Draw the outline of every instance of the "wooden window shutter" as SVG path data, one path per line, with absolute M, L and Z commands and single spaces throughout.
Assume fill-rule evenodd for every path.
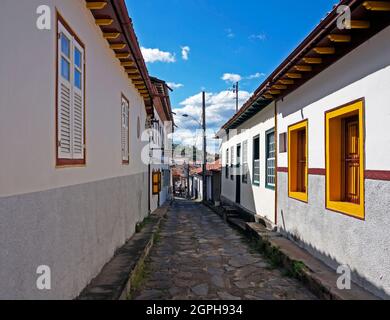
M 59 23 L 58 55 L 58 75 L 57 120 L 58 153 L 58 158 L 63 159 L 73 159 L 72 152 L 72 88 L 70 76 L 71 64 L 71 49 L 72 37 L 68 31 Z
M 80 64 L 79 68 L 74 62 L 73 77 L 74 77 L 73 84 L 73 98 L 73 110 L 72 114 L 73 122 L 72 120 L 73 146 L 73 159 L 84 159 L 84 115 L 84 83 L 83 79 L 84 75 L 84 50 L 74 39 L 73 44 L 73 48 L 81 53 L 80 56 Z M 76 84 L 75 74 L 78 70 L 81 74 L 80 84 Z
M 157 195 L 158 194 L 160 190 L 159 183 L 159 175 L 158 171 L 153 171 L 152 176 L 152 191 L 153 195 Z
M 123 97 L 122 98 L 121 108 L 122 120 L 122 126 L 121 130 L 122 140 L 122 161 L 125 165 L 129 163 L 129 104 L 128 100 Z
M 345 120 L 345 129 L 344 133 L 345 137 L 344 139 L 345 143 L 344 150 L 344 169 L 345 175 L 344 179 L 345 191 L 345 201 L 358 204 L 360 203 L 360 160 L 359 137 L 359 121 L 358 117 L 352 117 Z
M 62 165 L 72 165 L 85 164 L 85 105 L 84 101 L 85 91 L 84 85 L 85 61 L 84 47 L 76 40 L 77 36 L 63 24 L 59 20 L 58 25 L 58 40 L 57 48 L 58 52 L 57 71 L 57 151 L 57 164 Z

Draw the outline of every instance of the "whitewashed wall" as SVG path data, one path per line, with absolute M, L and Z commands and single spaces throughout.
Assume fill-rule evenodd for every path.
M 72 0 L 2 0 L 0 12 L 0 42 L 7 45 L 0 50 L 0 247 L 0 299 L 67 299 L 76 297 L 80 292 L 111 258 L 117 248 L 124 244 L 135 232 L 135 224 L 147 216 L 147 167 L 141 160 L 141 152 L 145 144 L 137 136 L 137 117 L 144 128 L 146 115 L 143 100 L 129 80 L 94 20 L 84 1 Z M 55 154 L 56 50 L 57 43 L 55 13 L 56 8 L 85 44 L 86 58 L 86 138 L 87 163 L 85 167 L 56 168 Z M 121 93 L 130 100 L 130 165 L 122 165 L 121 152 Z M 41 31 L 36 28 L 37 8 L 41 4 L 49 5 L 52 12 L 52 31 Z M 36 286 L 36 270 L 39 265 L 49 265 L 52 272 L 52 289 L 48 291 L 38 290 Z
M 261 217 L 265 218 L 271 222 L 275 221 L 275 191 L 266 188 L 265 175 L 266 164 L 265 163 L 266 137 L 265 133 L 269 130 L 275 127 L 274 104 L 271 104 L 240 126 L 236 132 L 231 131 L 228 142 L 225 135 L 222 142 L 221 151 L 223 164 L 222 177 L 222 197 L 226 198 L 232 202 L 236 202 L 236 176 L 232 181 L 230 178 L 226 179 L 225 174 L 225 167 L 227 162 L 226 155 L 226 149 L 229 148 L 229 159 L 231 156 L 231 147 L 234 147 L 234 163 L 236 163 L 236 146 L 241 143 L 241 151 L 243 152 L 242 144 L 246 139 L 248 142 L 248 165 L 250 173 L 247 184 L 241 183 L 241 206 L 248 211 Z M 253 138 L 260 135 L 260 185 L 258 186 L 253 184 Z
M 168 201 L 170 196 L 169 191 L 169 186 L 164 186 L 164 179 L 162 176 L 162 187 L 161 191 L 159 195 L 153 195 L 152 174 L 153 170 L 159 170 L 161 171 L 170 169 L 169 159 L 171 158 L 171 149 L 169 135 L 172 130 L 172 124 L 168 122 L 163 122 L 155 109 L 154 116 L 156 121 L 159 121 L 161 127 L 163 125 L 163 135 L 158 138 L 157 139 L 157 135 L 161 135 L 156 131 L 156 138 L 154 147 L 158 149 L 156 150 L 152 151 L 153 158 L 154 158 L 158 161 L 151 165 L 151 178 L 150 191 L 150 202 L 151 212 L 155 211 L 160 205 L 162 205 Z M 165 158 L 166 158 L 164 163 L 158 163 L 161 159 L 162 153 L 158 148 L 162 148 L 162 143 L 163 139 L 165 142 Z
M 143 145 L 136 137 L 137 117 L 140 117 L 142 129 L 145 123 L 145 108 L 142 98 L 131 83 L 115 55 L 102 35 L 84 1 L 76 0 L 48 0 L 44 2 L 52 8 L 52 31 L 41 31 L 36 28 L 36 8 L 43 3 L 38 0 L 1 0 L 0 38 L 2 43 L 7 43 L 7 50 L 0 50 L 0 113 L 0 143 L 1 147 L 0 158 L 1 168 L 0 195 L 5 196 L 44 190 L 109 178 L 145 172 L 146 166 L 139 160 Z M 87 163 L 85 168 L 55 169 L 55 118 L 56 54 L 55 7 L 84 43 L 86 48 L 86 129 Z M 130 100 L 130 166 L 123 166 L 121 158 L 121 92 Z

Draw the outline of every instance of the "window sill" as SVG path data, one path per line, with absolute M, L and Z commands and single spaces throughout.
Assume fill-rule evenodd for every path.
M 308 203 L 308 194 L 303 192 L 289 192 L 289 197 L 296 200 L 303 202 Z
M 326 209 L 333 211 L 352 217 L 362 220 L 365 220 L 365 216 L 364 205 L 360 204 L 355 204 L 346 202 L 338 201 L 327 201 Z
M 57 159 L 56 166 L 56 168 L 61 168 L 80 167 L 86 167 L 86 160 L 84 159 L 77 160 L 71 159 Z

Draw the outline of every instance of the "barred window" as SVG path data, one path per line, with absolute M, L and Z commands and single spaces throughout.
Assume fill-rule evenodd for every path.
M 258 185 L 260 184 L 260 138 L 261 137 L 257 136 L 253 139 L 253 184 Z
M 275 133 L 274 129 L 270 129 L 272 130 L 267 131 L 266 136 L 266 187 L 272 189 L 276 188 L 275 187 L 275 165 L 276 161 L 275 154 Z
M 243 183 L 247 184 L 248 182 L 249 169 L 248 164 L 248 142 L 247 140 L 243 142 L 242 159 L 242 183 Z

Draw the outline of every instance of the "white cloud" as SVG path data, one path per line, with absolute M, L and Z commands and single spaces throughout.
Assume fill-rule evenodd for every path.
M 268 38 L 267 37 L 265 33 L 262 33 L 258 34 L 253 34 L 249 36 L 249 39 L 252 40 L 257 40 L 264 41 Z
M 178 89 L 184 87 L 184 85 L 180 83 L 168 82 L 167 85 L 172 89 Z
M 248 76 L 242 77 L 241 75 L 237 74 L 227 73 L 223 74 L 223 75 L 221 79 L 229 83 L 232 83 L 239 82 L 242 80 L 250 80 L 257 79 L 264 76 L 266 74 L 257 72 L 257 73 Z
M 186 61 L 189 59 L 189 54 L 190 50 L 191 50 L 189 46 L 183 46 L 185 47 L 181 47 L 182 59 Z
M 257 79 L 266 75 L 264 73 L 260 73 L 258 72 L 254 74 L 247 77 L 245 78 L 249 80 L 256 79 Z
M 176 62 L 176 58 L 175 58 L 174 54 L 173 54 L 169 52 L 165 52 L 158 49 L 147 48 L 141 47 L 141 50 L 146 63 L 163 62 L 171 63 Z
M 238 82 L 242 80 L 242 77 L 238 74 L 229 73 L 225 73 L 225 75 L 224 73 L 221 79 L 227 82 L 232 82 L 230 83 Z
M 235 35 L 232 29 L 228 28 L 230 29 L 226 29 L 225 31 L 227 35 L 228 38 L 234 38 L 235 36 Z
M 173 110 L 177 115 L 175 118 L 175 122 L 179 128 L 175 131 L 174 138 L 176 142 L 188 145 L 197 144 L 202 142 L 200 129 L 202 108 L 202 93 L 199 93 L 186 99 L 180 103 L 180 107 L 176 108 Z M 235 94 L 230 91 L 223 91 L 215 93 L 206 92 L 206 120 L 208 132 L 208 137 L 211 139 L 224 123 L 230 119 L 235 113 L 236 109 Z M 239 91 L 239 106 L 243 105 L 250 97 L 251 93 L 244 91 Z M 182 117 L 183 113 L 189 115 L 189 117 Z

